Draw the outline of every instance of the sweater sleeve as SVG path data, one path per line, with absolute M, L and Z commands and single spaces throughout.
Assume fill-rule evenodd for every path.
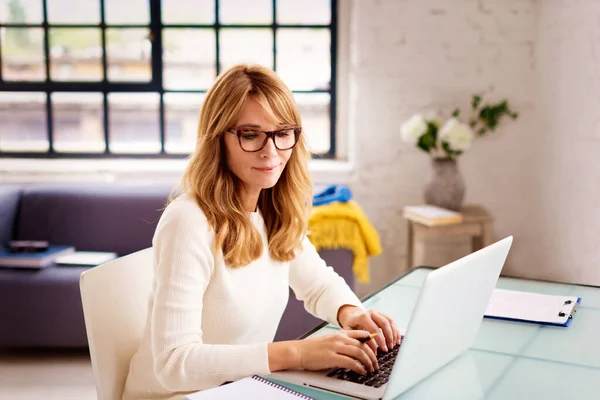
M 255 374 L 269 374 L 267 342 L 243 345 L 220 345 L 204 344 L 202 338 L 203 295 L 209 283 L 214 267 L 214 262 L 212 249 L 213 236 L 210 232 L 205 216 L 196 204 L 176 204 L 171 208 L 167 207 L 154 236 L 153 243 L 155 254 L 155 286 L 154 301 L 151 310 L 151 346 L 154 372 L 161 385 L 166 389 L 173 392 L 196 391 L 220 385 L 224 382 L 237 380 Z
M 335 272 L 332 267 L 327 266 L 307 237 L 302 240 L 302 248 L 290 265 L 290 286 L 298 299 L 304 302 L 306 310 L 315 316 L 339 327 L 337 319 L 337 313 L 340 307 L 346 304 L 364 308 L 361 302 L 346 283 L 344 279 Z

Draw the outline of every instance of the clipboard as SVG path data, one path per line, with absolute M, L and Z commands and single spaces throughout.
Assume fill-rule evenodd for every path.
M 495 289 L 488 304 L 484 317 L 492 319 L 496 319 L 540 324 L 545 325 L 568 327 L 571 323 L 576 312 L 581 302 L 581 298 L 574 296 L 561 296 L 500 289 Z

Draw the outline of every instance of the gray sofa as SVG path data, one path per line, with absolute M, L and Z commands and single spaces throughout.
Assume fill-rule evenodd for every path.
M 0 244 L 4 246 L 10 239 L 27 240 L 46 240 L 53 244 L 72 245 L 78 250 L 91 251 L 113 251 L 122 256 L 150 246 L 157 222 L 172 187 L 163 185 L 101 184 L 51 184 L 45 185 L 0 185 Z M 79 277 L 84 267 L 51 266 L 41 270 L 27 270 L 7 268 L 0 268 L 0 347 L 87 347 L 87 342 L 79 289 Z M 276 335 L 276 340 L 286 340 L 295 338 L 322 322 L 306 312 L 300 303 L 290 291 L 290 299 Z M 354 255 L 348 250 L 321 250 L 320 255 L 354 288 L 354 279 L 351 270 Z

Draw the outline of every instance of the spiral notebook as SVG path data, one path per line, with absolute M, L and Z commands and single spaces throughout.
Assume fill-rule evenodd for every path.
M 314 400 L 313 398 L 276 383 L 255 375 L 251 377 L 246 378 L 214 388 L 195 393 L 185 396 L 185 400 L 232 400 L 236 399 L 259 400 L 295 400 L 299 399 L 308 400 Z

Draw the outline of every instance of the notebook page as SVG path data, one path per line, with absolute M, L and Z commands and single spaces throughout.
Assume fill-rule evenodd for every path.
M 567 320 L 577 301 L 577 297 L 569 296 L 559 296 L 508 290 L 500 289 L 495 289 L 489 303 L 485 313 L 486 316 L 499 317 L 531 321 L 564 324 Z M 559 316 L 559 312 L 564 312 L 566 316 Z M 570 304 L 564 303 L 570 300 Z
M 185 397 L 186 400 L 229 400 L 236 399 L 259 400 L 299 400 L 299 396 L 292 394 L 249 377 L 221 386 L 192 394 Z

